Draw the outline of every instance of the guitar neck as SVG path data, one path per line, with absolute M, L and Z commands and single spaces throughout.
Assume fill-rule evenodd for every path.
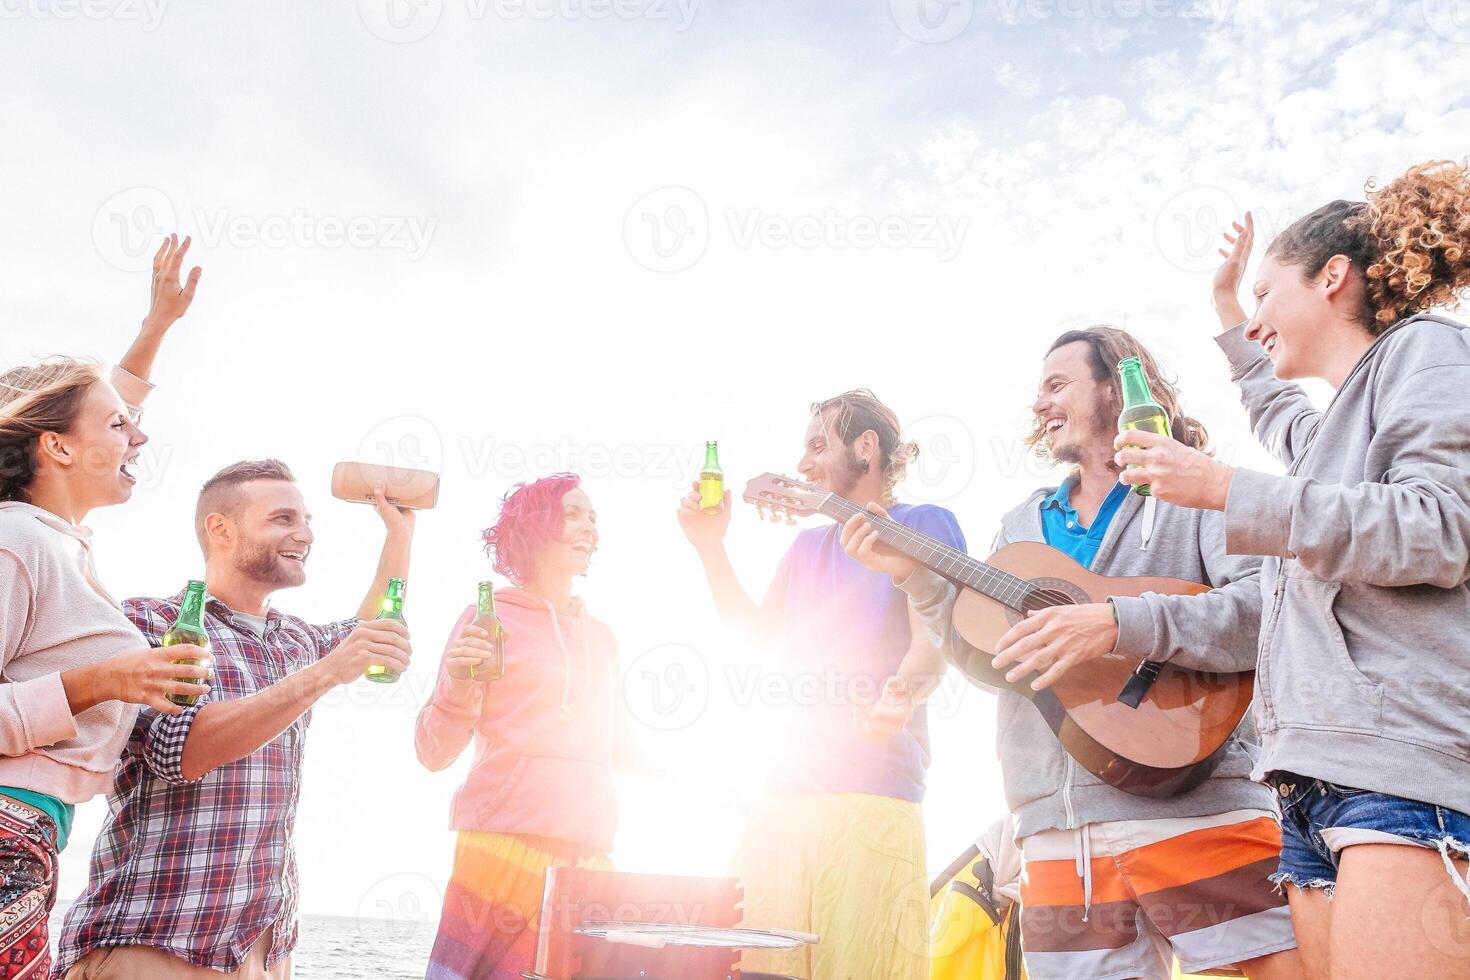
M 869 512 L 834 493 L 828 493 L 820 505 L 820 512 L 842 524 L 855 515 L 862 514 L 877 527 L 879 540 L 944 577 L 974 590 L 1010 608 L 1021 610 L 1025 598 L 1033 589 L 1028 582 L 889 518 Z

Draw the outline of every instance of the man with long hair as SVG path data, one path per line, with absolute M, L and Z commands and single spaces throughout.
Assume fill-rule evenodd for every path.
M 684 499 L 678 520 L 700 556 L 717 606 L 726 621 L 747 628 L 778 645 L 793 684 L 819 679 L 828 696 L 814 704 L 795 703 L 767 798 L 747 829 L 735 866 L 745 890 L 746 926 L 791 929 L 820 934 L 820 944 L 795 951 L 744 955 L 747 968 L 822 980 L 922 980 L 927 977 L 927 886 L 921 805 L 930 750 L 923 701 L 943 677 L 944 663 L 927 632 L 889 578 L 866 569 L 843 552 L 836 524 L 800 531 L 762 601 L 758 603 L 741 588 L 722 542 L 730 519 L 729 494 L 719 514 L 702 514 L 697 491 Z M 887 505 L 896 521 L 963 550 L 964 538 L 952 513 L 936 506 L 895 504 L 894 493 L 918 447 L 902 440 L 897 415 L 867 390 L 854 390 L 813 405 L 798 470 L 808 482 L 860 505 Z
M 1220 766 L 1197 789 L 1172 799 L 1132 796 L 1101 781 L 1068 756 L 1035 705 L 1016 692 L 1001 690 L 997 745 L 1024 862 L 1022 932 L 1027 971 L 1032 980 L 1104 980 L 1166 976 L 1173 958 L 1189 973 L 1232 965 L 1250 978 L 1297 978 L 1296 944 L 1285 900 L 1270 883 L 1282 842 L 1270 795 L 1249 779 L 1253 761 L 1249 721 L 1226 744 Z M 1177 440 L 1194 448 L 1207 445 L 1205 427 L 1182 412 L 1177 391 L 1162 375 L 1152 355 L 1131 335 L 1114 327 L 1065 332 L 1045 357 L 1028 444 L 1045 459 L 1072 466 L 1061 486 L 1040 488 L 1004 517 L 994 548 L 1021 541 L 1045 542 L 1100 574 L 1167 576 L 1207 582 L 1213 590 L 1197 596 L 1147 595 L 1045 609 L 1021 621 L 999 640 L 994 663 L 1013 684 L 1036 674 L 1035 687 L 1047 687 L 1065 670 L 1097 657 L 1120 655 L 1207 671 L 1252 670 L 1260 615 L 1257 560 L 1226 555 L 1223 524 L 1216 515 L 1161 503 L 1120 483 L 1113 444 L 1122 403 L 1117 363 L 1136 356 Z M 871 568 L 892 574 L 953 662 L 964 664 L 974 651 L 952 626 L 956 585 L 878 543 L 872 525 L 859 514 L 843 528 L 846 550 Z

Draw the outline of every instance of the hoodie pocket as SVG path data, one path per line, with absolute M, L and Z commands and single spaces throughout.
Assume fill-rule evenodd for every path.
M 511 770 L 495 789 L 491 790 L 478 808 L 478 812 L 482 819 L 487 819 L 499 813 L 507 801 L 510 800 L 525 780 L 526 774 L 531 762 L 530 757 L 523 756 L 517 759 Z
M 1381 733 L 1384 689 L 1367 677 L 1354 662 L 1333 608 L 1342 584 L 1305 578 L 1285 577 L 1281 604 L 1269 650 L 1271 694 L 1274 711 L 1282 726 L 1374 734 Z

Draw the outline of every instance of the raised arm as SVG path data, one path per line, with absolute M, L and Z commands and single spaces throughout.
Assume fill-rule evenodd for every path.
M 387 501 L 383 484 L 377 484 L 373 491 L 374 506 L 385 527 L 385 539 L 372 584 L 357 613 L 357 618 L 366 620 L 375 618 L 381 611 L 381 605 L 391 578 L 407 578 L 410 564 L 411 550 L 416 518 L 415 511 L 395 507 Z
M 1277 380 L 1272 364 L 1259 344 L 1246 338 L 1245 333 L 1249 318 L 1239 300 L 1240 285 L 1252 250 L 1254 235 L 1253 217 L 1248 211 L 1244 224 L 1234 223 L 1234 234 L 1227 232 L 1224 236 L 1229 248 L 1219 249 L 1224 259 L 1213 280 L 1213 303 L 1223 331 L 1215 340 L 1229 360 L 1232 380 L 1238 387 L 1254 433 L 1265 448 L 1288 466 L 1312 439 L 1322 416 L 1299 385 Z
M 137 337 L 119 362 L 119 367 L 141 382 L 149 382 L 157 354 L 170 327 L 187 312 L 194 298 L 201 271 L 197 266 L 191 270 L 186 281 L 181 282 L 182 263 L 191 243 L 187 237 L 180 243 L 175 233 L 163 242 L 153 260 L 150 307 Z
M 721 511 L 715 515 L 704 514 L 699 505 L 699 495 L 696 483 L 694 491 L 682 499 L 678 514 L 679 525 L 699 556 L 714 602 L 723 620 L 728 624 L 760 634 L 768 633 L 774 629 L 777 617 L 774 610 L 768 609 L 749 595 L 739 581 L 724 545 L 724 540 L 731 518 L 731 494 L 726 490 Z

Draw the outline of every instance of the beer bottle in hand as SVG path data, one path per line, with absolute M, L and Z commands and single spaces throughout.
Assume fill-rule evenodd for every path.
M 477 612 L 472 624 L 490 633 L 493 654 L 479 665 L 470 665 L 469 676 L 471 680 L 490 681 L 502 679 L 505 673 L 505 642 L 506 632 L 498 619 L 495 610 L 492 582 L 482 580 L 479 584 Z
M 187 585 L 178 616 L 170 628 L 161 638 L 160 645 L 164 648 L 180 644 L 192 644 L 206 651 L 210 650 L 210 641 L 203 627 L 203 614 L 206 595 L 206 584 L 202 581 L 190 580 Z M 167 697 L 169 701 L 182 706 L 193 706 L 199 702 L 201 695 L 195 694 L 190 695 L 170 693 Z M 175 664 L 199 665 L 199 660 L 190 658 L 173 660 Z M 193 679 L 176 678 L 187 683 L 194 683 Z
M 717 514 L 722 510 L 724 502 L 724 493 L 723 472 L 718 459 L 717 442 L 707 442 L 705 461 L 699 478 L 700 510 L 707 515 Z
M 405 580 L 401 578 L 391 578 L 388 585 L 387 593 L 382 603 L 378 619 L 391 619 L 404 622 L 403 610 L 405 587 Z M 401 676 L 384 665 L 369 665 L 364 674 L 366 679 L 379 683 L 395 683 Z
M 1137 430 L 1143 430 L 1166 436 L 1172 435 L 1168 419 L 1162 407 L 1154 401 L 1139 357 L 1129 357 L 1119 361 L 1119 368 L 1124 406 L 1119 418 L 1118 427 L 1120 433 Z M 1140 485 L 1134 488 L 1139 495 L 1148 496 L 1151 489 L 1146 485 Z M 1131 464 L 1129 468 L 1137 468 L 1137 464 Z

